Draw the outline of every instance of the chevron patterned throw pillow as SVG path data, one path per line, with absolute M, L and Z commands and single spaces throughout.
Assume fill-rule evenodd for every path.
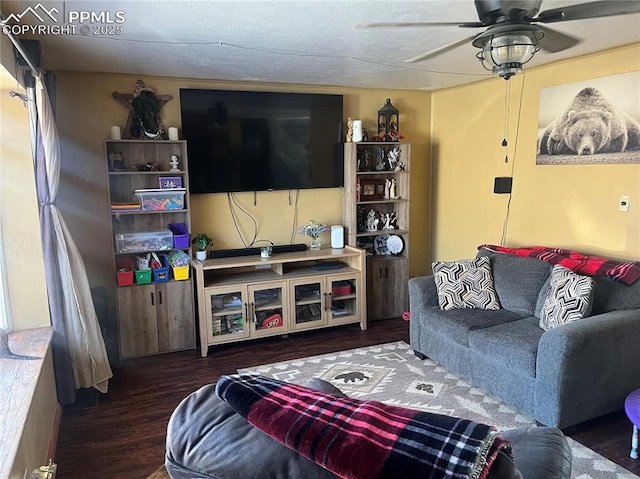
M 539 324 L 545 331 L 569 322 L 578 320 L 589 315 L 591 310 L 593 291 L 595 283 L 591 277 L 579 275 L 561 265 L 555 265 L 552 270 L 549 291 L 542 308 Z
M 462 260 L 451 262 L 434 262 L 432 265 L 440 309 L 445 310 L 462 309 L 466 308 L 473 309 L 483 309 L 496 310 L 500 309 L 500 304 L 495 290 L 489 257 L 479 257 L 481 258 Z

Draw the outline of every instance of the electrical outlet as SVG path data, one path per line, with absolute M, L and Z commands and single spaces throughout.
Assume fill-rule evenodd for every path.
M 620 196 L 619 205 L 619 211 L 624 212 L 628 212 L 630 207 L 630 196 L 622 195 L 624 196 Z

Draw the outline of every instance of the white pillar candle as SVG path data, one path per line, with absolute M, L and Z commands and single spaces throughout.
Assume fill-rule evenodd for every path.
M 179 130 L 175 127 L 170 127 L 169 126 L 168 131 L 169 140 L 175 141 L 179 140 L 178 131 Z
M 110 131 L 112 140 L 120 140 L 121 138 L 121 130 L 119 126 L 114 126 L 116 125 L 112 126 L 111 125 Z
M 353 123 L 353 142 L 358 142 L 362 141 L 362 121 L 360 120 L 354 120 Z

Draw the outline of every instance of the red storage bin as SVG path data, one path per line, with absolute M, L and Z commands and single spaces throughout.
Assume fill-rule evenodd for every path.
M 126 286 L 133 285 L 133 279 L 134 275 L 133 268 L 133 260 L 129 257 L 116 257 L 116 266 L 117 286 Z
M 339 296 L 348 295 L 352 293 L 352 284 L 347 281 L 343 281 L 345 282 L 337 282 L 333 284 L 332 289 L 332 295 L 337 296 Z

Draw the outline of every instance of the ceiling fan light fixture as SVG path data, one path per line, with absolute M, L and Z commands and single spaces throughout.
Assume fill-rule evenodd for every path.
M 516 74 L 521 72 L 523 65 L 530 61 L 539 49 L 538 42 L 544 35 L 540 30 L 517 30 L 494 34 L 482 35 L 473 42 L 474 45 L 482 50 L 476 55 L 482 64 L 484 68 L 501 77 L 507 80 Z

